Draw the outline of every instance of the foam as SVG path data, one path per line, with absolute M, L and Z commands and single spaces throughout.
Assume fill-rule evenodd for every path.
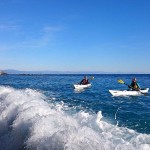
M 51 150 L 64 150 L 62 149 L 71 150 L 123 150 L 150 150 L 150 135 L 145 134 L 141 134 L 127 128 L 115 126 L 111 124 L 104 121 L 101 110 L 97 114 L 81 111 L 72 114 L 70 112 L 72 108 L 67 107 L 63 102 L 57 103 L 53 103 L 49 98 L 42 94 L 42 92 L 30 89 L 24 89 L 20 90 L 9 87 L 0 86 L 0 145 L 1 145 L 0 149 L 10 150 L 19 149 L 28 149 Z

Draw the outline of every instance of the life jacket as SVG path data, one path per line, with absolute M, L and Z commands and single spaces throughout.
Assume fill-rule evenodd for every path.
M 140 88 L 137 82 L 132 82 L 130 86 L 135 89 L 136 89 Z
M 82 84 L 88 84 L 89 83 L 88 80 L 84 79 L 79 83 Z

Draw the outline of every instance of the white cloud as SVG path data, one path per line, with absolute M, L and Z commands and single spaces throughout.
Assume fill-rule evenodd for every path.
M 61 26 L 46 26 L 45 28 L 44 26 L 44 31 L 47 32 L 56 32 L 61 31 L 63 27 Z
M 12 25 L 4 24 L 0 24 L 0 31 L 11 31 L 16 30 L 20 27 L 17 25 Z
M 54 40 L 56 37 L 56 32 L 58 32 L 62 30 L 64 28 L 61 26 L 47 26 L 38 31 L 40 34 L 40 32 L 42 33 L 37 36 L 36 37 L 27 33 L 24 32 L 23 35 L 24 33 L 24 38 L 21 37 L 18 42 L 9 42 L 9 44 L 7 40 L 7 42 L 0 43 L 0 51 L 17 50 L 25 49 L 36 48 L 41 48 L 46 46 L 51 45 L 52 42 L 54 42 Z M 0 25 L 0 30 L 4 30 L 3 29 L 7 30 L 11 30 L 15 29 L 17 30 L 18 26 L 12 25 L 13 26 L 9 25 Z M 24 31 L 18 31 L 20 32 L 19 33 Z

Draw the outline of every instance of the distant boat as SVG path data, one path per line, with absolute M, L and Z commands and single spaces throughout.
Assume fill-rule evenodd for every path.
M 6 75 L 8 74 L 2 71 L 0 71 L 0 75 Z

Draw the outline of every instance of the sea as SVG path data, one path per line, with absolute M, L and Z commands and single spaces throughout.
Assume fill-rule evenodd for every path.
M 113 97 L 109 92 L 109 90 L 124 90 L 128 89 L 127 85 L 118 83 L 117 80 L 122 79 L 125 83 L 130 84 L 133 77 L 137 78 L 138 82 L 142 88 L 150 87 L 150 74 L 86 74 L 89 79 L 94 76 L 94 80 L 90 80 L 92 86 L 83 90 L 76 90 L 73 88 L 73 84 L 77 84 L 83 79 L 84 75 L 82 74 L 42 74 L 38 75 L 32 74 L 13 75 L 9 74 L 10 75 L 0 76 L 0 150 L 150 150 L 150 94 L 138 96 L 127 96 Z

